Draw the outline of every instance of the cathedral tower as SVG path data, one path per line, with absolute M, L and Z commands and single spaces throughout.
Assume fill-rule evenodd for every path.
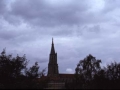
M 53 37 L 52 39 L 52 43 L 51 50 L 49 57 L 48 70 L 48 76 L 58 76 L 59 72 L 58 70 L 57 57 L 57 53 L 55 53 L 54 45 L 53 41 Z

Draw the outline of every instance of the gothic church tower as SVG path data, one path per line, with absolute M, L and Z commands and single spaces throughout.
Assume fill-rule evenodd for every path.
M 58 76 L 59 72 L 58 70 L 57 57 L 57 53 L 55 53 L 54 45 L 53 41 L 53 37 L 52 39 L 52 43 L 51 50 L 49 57 L 48 70 L 48 76 Z

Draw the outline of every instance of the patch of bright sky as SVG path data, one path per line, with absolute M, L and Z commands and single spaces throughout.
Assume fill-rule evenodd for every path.
M 12 3 L 16 1 L 17 0 L 5 0 L 5 2 L 7 6 L 8 10 L 11 10 L 11 6 L 10 8 L 11 4 Z
M 104 8 L 105 2 L 104 0 L 91 0 L 91 3 L 90 3 L 92 7 L 90 10 L 90 11 L 94 12 L 98 12 L 102 10 Z
M 69 4 L 74 0 L 45 0 L 49 5 L 54 6 L 60 6 Z
M 71 68 L 67 68 L 66 71 L 68 73 L 74 73 L 74 72 Z

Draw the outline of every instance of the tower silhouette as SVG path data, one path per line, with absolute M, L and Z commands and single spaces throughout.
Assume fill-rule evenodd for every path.
M 55 53 L 54 44 L 53 39 L 52 37 L 52 42 L 51 51 L 49 57 L 48 70 L 48 76 L 58 76 L 59 72 L 58 70 L 57 57 L 57 53 Z

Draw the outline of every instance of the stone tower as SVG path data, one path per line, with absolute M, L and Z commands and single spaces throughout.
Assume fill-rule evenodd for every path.
M 48 76 L 58 76 L 59 72 L 58 70 L 57 57 L 57 53 L 55 53 L 54 45 L 53 41 L 53 37 L 52 39 L 52 43 L 51 50 L 49 57 L 48 70 Z

